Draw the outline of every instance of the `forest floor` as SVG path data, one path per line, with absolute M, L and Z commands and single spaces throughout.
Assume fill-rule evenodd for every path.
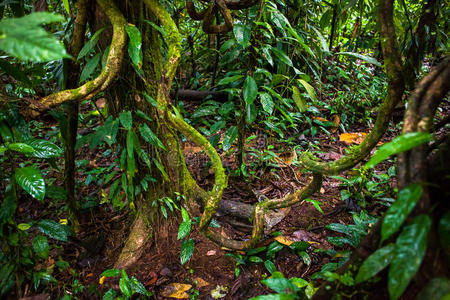
M 189 262 L 183 266 L 180 262 L 180 253 L 181 241 L 177 240 L 178 227 L 181 221 L 181 217 L 168 222 L 162 220 L 154 239 L 147 247 L 141 259 L 127 272 L 129 276 L 135 276 L 147 289 L 152 291 L 156 299 L 163 299 L 167 286 L 172 283 L 192 284 L 191 295 L 197 294 L 199 299 L 214 299 L 213 295 L 222 293 L 225 299 L 244 299 L 272 292 L 260 282 L 270 275 L 263 263 L 250 262 L 244 252 L 237 252 L 243 257 L 244 263 L 236 267 L 236 261 L 233 257 L 236 253 L 220 247 L 203 236 L 196 229 L 190 234 L 195 242 L 195 251 Z M 342 182 L 336 178 L 326 177 L 321 190 L 309 198 L 319 201 L 323 214 L 310 202 L 304 201 L 282 212 L 286 216 L 266 233 L 258 246 L 266 246 L 275 240 L 273 233 L 277 232 L 287 238 L 306 241 L 312 245 L 307 251 L 311 258 L 310 265 L 305 264 L 303 259 L 287 247 L 282 248 L 272 260 L 277 270 L 283 273 L 286 278 L 299 277 L 309 280 L 313 274 L 321 269 L 332 258 L 325 254 L 325 250 L 352 250 L 350 246 L 338 248 L 327 241 L 327 237 L 341 235 L 326 228 L 331 223 L 352 224 L 352 210 L 356 212 L 362 208 L 358 205 L 348 206 L 341 199 Z M 124 244 L 133 216 L 125 210 L 118 213 L 112 209 L 111 204 L 102 204 L 86 209 L 80 220 L 81 229 L 76 238 L 68 243 L 61 243 L 62 247 L 53 249 L 50 257 L 42 267 L 51 266 L 59 257 L 70 263 L 70 268 L 76 272 L 80 284 L 86 287 L 90 286 L 100 294 L 104 293 L 111 287 L 118 289 L 118 279 L 108 278 L 99 286 L 100 273 L 112 267 Z M 276 168 L 262 168 L 258 177 L 243 178 L 238 176 L 230 176 L 228 186 L 222 199 L 252 203 L 257 201 L 254 190 L 269 198 L 279 198 L 305 185 L 309 180 L 309 175 L 302 172 L 298 166 L 282 163 Z M 208 159 L 198 148 L 186 141 L 183 145 L 186 160 L 194 177 L 202 187 L 209 187 L 213 181 L 213 173 L 205 166 Z M 18 222 L 32 218 L 43 217 L 57 220 L 61 215 L 55 216 L 53 212 L 61 211 L 62 207 L 54 208 L 23 195 L 18 208 Z M 318 154 L 324 160 L 335 160 L 343 155 L 348 145 L 339 141 L 339 132 L 332 133 L 330 137 L 321 131 L 314 137 L 301 137 L 307 141 L 319 140 L 323 154 Z M 251 232 L 251 225 L 248 221 L 224 215 L 215 217 L 223 230 L 229 237 L 242 240 L 248 238 Z M 78 174 L 80 182 L 86 182 L 87 170 L 109 165 L 112 157 L 106 157 L 99 151 L 90 151 L 85 147 L 80 149 L 77 160 L 89 160 L 88 166 Z M 98 186 L 94 184 L 87 185 L 83 184 L 78 191 L 78 197 L 89 197 L 98 202 L 101 197 Z M 376 201 L 367 201 L 364 209 L 371 215 L 380 215 L 387 207 Z M 232 170 L 238 167 L 233 155 L 220 153 L 224 166 Z M 60 281 L 70 285 L 74 279 L 73 272 L 64 272 L 54 276 Z M 377 166 L 375 173 L 386 173 L 392 163 L 382 163 Z M 49 291 L 51 295 L 61 295 L 65 294 L 64 286 L 60 284 L 57 290 Z M 368 128 L 360 125 L 348 131 L 353 132 L 369 132 Z M 94 299 L 91 289 L 86 288 L 81 298 Z M 395 131 L 389 131 L 384 138 L 383 143 L 395 137 Z M 355 174 L 353 170 L 339 175 L 348 178 Z M 86 253 L 87 240 L 94 246 Z M 283 146 L 274 142 L 274 151 Z M 260 143 L 261 134 L 254 132 L 258 137 L 255 142 Z M 265 261 L 265 252 L 258 254 Z M 79 247 L 79 241 L 84 241 L 84 247 Z M 388 184 L 393 188 L 396 182 L 392 181 Z M 56 182 L 62 183 L 61 174 Z M 236 276 L 236 268 L 240 269 L 239 276 Z

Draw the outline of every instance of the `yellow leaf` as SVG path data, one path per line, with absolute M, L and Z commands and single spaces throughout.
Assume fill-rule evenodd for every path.
M 335 132 L 336 132 L 340 124 L 340 118 L 336 113 L 334 116 L 333 114 L 331 118 L 332 120 L 333 126 L 334 126 L 330 131 L 334 133 Z
M 313 120 L 317 120 L 326 123 L 324 122 L 329 122 L 326 118 L 318 117 L 313 117 Z
M 63 225 L 67 225 L 68 224 L 68 220 L 66 219 L 61 219 L 60 218 L 59 223 Z
M 290 246 L 294 241 L 293 241 L 288 238 L 284 236 L 279 236 L 275 237 L 275 240 L 280 243 L 284 245 Z
M 185 292 L 192 288 L 192 285 L 188 284 L 175 283 L 171 283 L 165 287 L 161 293 L 162 297 L 169 297 L 179 299 L 184 299 L 189 298 L 189 295 Z
M 99 284 L 102 285 L 103 285 L 104 282 L 106 278 L 106 276 L 102 276 L 99 280 Z
M 347 144 L 361 144 L 367 134 L 363 132 L 357 132 L 355 133 L 344 133 L 340 135 L 340 141 L 341 141 Z

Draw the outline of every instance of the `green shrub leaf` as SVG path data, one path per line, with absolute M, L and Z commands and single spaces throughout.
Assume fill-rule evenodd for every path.
M 48 236 L 53 239 L 66 242 L 69 235 L 69 230 L 68 226 L 64 225 L 63 225 L 52 220 L 42 220 L 38 223 L 38 227 L 40 231 Z
M 43 178 L 39 170 L 33 167 L 23 167 L 25 168 L 20 168 L 16 170 L 15 175 L 16 180 L 19 185 L 27 192 L 33 197 L 40 201 L 43 201 L 45 196 L 45 183 Z
M 34 151 L 32 155 L 35 157 L 42 158 L 48 158 L 57 157 L 61 156 L 63 151 L 60 147 L 53 143 L 49 141 L 40 139 L 35 139 L 30 142 L 29 145 L 33 147 Z
M 125 28 L 129 38 L 128 49 L 128 53 L 131 59 L 133 64 L 139 69 L 141 69 L 142 65 L 143 56 L 141 47 L 142 45 L 142 40 L 141 35 L 139 30 L 135 25 L 131 24 L 127 24 Z
M 119 118 L 122 125 L 125 129 L 126 130 L 130 130 L 132 126 L 132 115 L 130 111 L 124 111 L 126 112 L 122 112 L 119 114 Z
M 226 132 L 223 139 L 223 149 L 224 151 L 228 151 L 231 147 L 238 134 L 238 130 L 236 126 L 231 126 Z
M 44 236 L 37 236 L 33 239 L 32 246 L 33 250 L 40 258 L 47 259 L 49 254 L 49 246 L 47 238 Z
M 415 206 L 417 202 L 420 198 L 423 190 L 420 184 L 412 184 L 407 187 L 403 189 L 398 193 L 397 200 L 391 205 L 387 211 L 382 224 L 381 237 L 382 235 L 381 242 L 382 242 L 389 238 L 393 234 L 397 231 L 406 219 L 406 218 Z
M 183 265 L 188 261 L 189 261 L 192 256 L 194 252 L 194 240 L 192 239 L 188 239 L 190 240 L 183 240 L 181 247 L 180 256 L 180 260 L 182 265 Z
M 368 169 L 373 167 L 390 156 L 406 151 L 418 146 L 431 140 L 431 134 L 422 132 L 415 132 L 413 133 L 407 133 L 399 136 L 390 142 L 385 144 L 380 147 L 366 164 L 363 169 Z
M 356 283 L 360 283 L 369 279 L 374 276 L 386 267 L 392 260 L 395 250 L 395 244 L 389 244 L 384 247 L 379 249 L 369 256 L 362 264 L 356 277 Z
M 244 82 L 243 89 L 243 98 L 246 104 L 249 105 L 253 103 L 256 98 L 258 92 L 258 88 L 256 82 L 252 76 L 247 76 Z
M 431 218 L 427 215 L 420 215 L 413 219 L 411 223 L 404 228 L 397 239 L 395 253 L 389 269 L 388 283 L 388 287 L 390 298 L 395 300 L 399 298 L 403 293 L 419 268 L 426 251 L 428 234 L 431 226 Z
M 235 24 L 233 27 L 233 32 L 236 40 L 241 46 L 245 48 L 246 47 L 250 44 L 249 43 L 251 35 L 251 29 L 249 26 L 242 24 Z

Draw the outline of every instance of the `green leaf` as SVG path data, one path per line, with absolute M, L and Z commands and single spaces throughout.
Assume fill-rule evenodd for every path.
M 320 32 L 320 31 L 313 27 L 312 27 L 314 31 L 315 31 L 319 38 L 321 45 L 322 51 L 325 53 L 329 53 L 330 51 L 327 42 L 323 36 Z
M 271 50 L 275 55 L 278 59 L 287 65 L 291 67 L 293 67 L 293 64 L 290 58 L 281 50 L 275 47 L 271 47 Z
M 17 198 L 15 192 L 15 190 L 11 184 L 10 184 L 6 187 L 5 194 L 5 195 L 0 208 L 0 229 L 1 231 L 1 226 L 7 222 L 12 219 L 16 210 L 17 206 Z
M 259 94 L 261 103 L 264 110 L 266 112 L 270 115 L 273 113 L 274 105 L 271 95 L 265 92 Z
M 90 58 L 87 62 L 81 73 L 79 81 L 80 83 L 83 82 L 88 79 L 95 70 L 98 65 L 100 61 L 101 55 L 100 53 L 96 53 L 91 59 Z
M 243 98 L 246 104 L 249 105 L 253 103 L 256 98 L 258 92 L 258 88 L 256 82 L 252 76 L 247 76 L 244 82 L 243 89 Z
M 382 248 L 378 249 L 367 258 L 363 263 L 360 268 L 356 277 L 356 283 L 360 283 L 365 281 L 371 278 L 381 271 L 390 264 L 393 258 L 395 250 L 395 245 L 391 243 Z
M 317 200 L 311 199 L 306 199 L 305 201 L 310 203 L 313 204 L 313 205 L 317 210 L 323 214 L 324 214 L 324 213 L 321 207 L 320 206 L 321 202 Z
M 110 288 L 112 289 L 110 289 L 103 295 L 102 300 L 114 300 L 117 293 L 114 289 Z
M 226 77 L 220 80 L 217 84 L 218 85 L 225 85 L 236 81 L 244 77 L 244 75 L 233 75 L 235 76 L 227 77 Z
M 136 292 L 142 295 L 149 296 L 153 295 L 152 294 L 151 292 L 147 291 L 145 287 L 138 279 L 133 276 L 132 276 L 130 280 L 129 281 L 130 286 L 133 292 Z
M 39 257 L 43 259 L 47 259 L 49 255 L 49 246 L 47 238 L 44 236 L 37 236 L 33 239 L 32 246 L 33 250 Z
M 17 225 L 17 228 L 20 230 L 24 231 L 28 230 L 31 226 L 30 224 L 26 223 L 21 223 Z
M 366 164 L 365 163 L 364 169 L 368 169 L 373 167 L 390 156 L 409 150 L 422 144 L 430 141 L 432 136 L 431 134 L 422 132 L 415 132 L 413 133 L 407 133 L 399 136 L 394 139 L 390 142 L 385 144 L 380 147 Z
M 341 55 L 350 56 L 364 61 L 371 64 L 381 67 L 382 65 L 382 64 L 378 62 L 375 58 L 356 53 L 350 52 L 338 52 L 340 53 L 336 53 L 336 55 Z
M 413 209 L 420 198 L 423 190 L 421 185 L 417 184 L 412 184 L 407 187 L 401 190 L 398 194 L 397 199 L 389 208 L 386 213 L 382 224 L 381 235 L 381 243 L 387 239 L 398 230 L 406 219 L 409 214 Z
M 64 17 L 60 15 L 56 15 L 48 12 L 38 12 L 19 18 L 8 18 L 0 21 L 0 49 L 19 59 L 37 62 L 43 62 L 65 58 L 70 58 L 61 42 L 57 40 L 54 36 L 48 33 L 40 26 L 45 24 L 64 21 Z
M 158 147 L 164 150 L 167 150 L 163 143 L 160 140 L 153 132 L 148 126 L 148 125 L 144 123 L 139 126 L 139 130 L 141 135 L 144 139 L 145 140 L 156 147 Z
M 307 106 L 306 102 L 304 98 L 301 94 L 298 88 L 294 86 L 292 89 L 293 89 L 293 99 L 297 107 L 301 113 L 307 111 Z
M 121 277 L 119 281 L 119 286 L 120 290 L 123 294 L 125 296 L 128 298 L 130 298 L 132 294 L 130 288 L 128 284 L 128 282 L 127 278 Z
M 285 278 L 267 278 L 269 279 L 262 280 L 261 283 L 262 283 L 271 289 L 277 292 L 278 293 L 294 293 L 300 290 L 297 286 Z
M 431 226 L 431 218 L 427 215 L 420 215 L 413 219 L 411 223 L 403 229 L 396 241 L 396 248 L 394 256 L 390 265 L 388 279 L 388 287 L 390 298 L 396 300 L 403 294 L 410 282 L 419 268 L 426 251 L 428 234 Z
M 250 26 L 242 24 L 235 24 L 233 27 L 233 32 L 236 40 L 241 46 L 245 48 L 246 47 L 249 45 L 251 34 L 251 30 Z
M 29 142 L 29 145 L 33 147 L 34 151 L 32 154 L 34 157 L 43 158 L 47 158 L 58 157 L 62 155 L 63 150 L 55 144 L 49 141 L 40 139 L 36 139 Z
M 310 248 L 311 245 L 308 242 L 304 241 L 297 241 L 293 243 L 289 246 L 292 250 L 303 251 L 309 248 Z
M 443 277 L 437 277 L 439 278 L 434 278 L 430 280 L 427 284 L 419 293 L 415 299 L 418 300 L 427 300 L 431 299 L 448 300 L 450 293 L 450 279 Z
M 266 268 L 271 274 L 276 271 L 276 267 L 272 261 L 268 260 L 267 259 L 264 263 L 264 264 Z
M 255 104 L 253 103 L 249 105 L 246 105 L 246 120 L 247 124 L 251 124 L 252 123 L 256 120 L 258 111 Z
M 273 66 L 273 59 L 271 55 L 269 49 L 270 51 L 270 49 L 269 45 L 265 45 L 263 46 L 262 47 L 263 55 L 266 59 L 268 63 L 272 66 Z
M 141 46 L 142 48 L 142 40 L 141 35 L 139 30 L 135 25 L 131 24 L 127 24 L 125 28 L 129 38 L 128 49 L 128 53 L 131 59 L 133 64 L 139 68 L 137 69 L 141 69 L 143 56 Z
M 161 173 L 163 176 L 164 180 L 169 180 L 169 178 L 162 164 L 154 157 L 153 156 L 152 160 L 155 165 Z
M 116 269 L 108 269 L 101 273 L 100 277 L 104 277 L 102 276 L 109 277 L 114 277 L 120 275 L 120 270 Z
M 0 69 L 11 76 L 18 81 L 22 82 L 29 86 L 32 86 L 32 82 L 28 78 L 27 74 L 13 64 L 8 62 L 8 61 L 2 59 L 1 61 L 0 59 Z
M 16 169 L 15 176 L 17 183 L 27 192 L 33 197 L 40 201 L 43 201 L 45 196 L 45 182 L 39 170 L 33 167 L 26 167 L 22 168 Z
M 231 147 L 238 134 L 238 130 L 236 126 L 231 126 L 226 132 L 223 139 L 223 149 L 224 151 L 228 151 Z
M 132 126 L 132 115 L 130 111 L 120 112 L 119 117 L 120 121 L 125 130 L 130 130 Z
M 255 263 L 259 263 L 264 262 L 260 257 L 256 256 L 250 256 L 249 259 L 250 262 Z
M 67 0 L 63 0 L 63 5 L 68 15 L 70 15 L 70 8 L 69 1 Z
M 30 154 L 34 152 L 34 148 L 31 146 L 27 144 L 23 143 L 13 143 L 8 145 L 8 149 L 14 151 L 26 154 Z
M 186 210 L 183 207 L 181 208 L 183 217 L 183 222 L 180 224 L 177 239 L 179 240 L 187 236 L 191 230 L 191 225 L 192 223 Z
M 93 48 L 94 48 L 98 41 L 102 32 L 106 29 L 106 27 L 102 27 L 104 28 L 99 29 L 90 39 L 83 47 L 80 51 L 78 55 L 77 60 L 79 60 L 83 57 L 90 53 Z
M 194 252 L 194 246 L 195 246 L 193 238 L 188 240 L 183 240 L 181 247 L 180 256 L 180 260 L 182 265 L 183 265 L 188 261 L 189 261 L 192 256 Z
M 69 235 L 69 230 L 67 226 L 56 222 L 52 220 L 42 220 L 38 223 L 38 227 L 40 231 L 48 236 L 53 239 L 66 242 Z
M 314 89 L 309 83 L 302 79 L 298 79 L 299 83 L 305 88 L 308 94 L 312 100 L 317 101 L 317 97 Z

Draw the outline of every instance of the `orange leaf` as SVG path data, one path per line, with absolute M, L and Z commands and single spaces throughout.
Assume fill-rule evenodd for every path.
M 358 132 L 356 133 L 344 133 L 340 135 L 340 141 L 341 141 L 347 144 L 361 144 L 367 134 L 363 132 Z
M 99 280 L 99 284 L 102 285 L 103 285 L 104 282 L 106 278 L 106 276 L 102 276 Z
M 290 246 L 294 241 L 293 241 L 288 238 L 284 236 L 278 236 L 274 238 L 276 241 L 284 245 Z
M 333 133 L 337 131 L 338 127 L 340 124 L 340 117 L 336 114 L 331 117 L 332 121 L 332 122 L 334 126 L 330 131 Z
M 185 292 L 192 288 L 192 285 L 188 284 L 175 283 L 171 283 L 165 287 L 161 293 L 162 297 L 170 297 L 178 299 L 184 299 L 189 298 L 189 295 Z
M 317 120 L 323 122 L 328 122 L 330 121 L 326 119 L 321 117 L 313 117 L 313 120 Z

